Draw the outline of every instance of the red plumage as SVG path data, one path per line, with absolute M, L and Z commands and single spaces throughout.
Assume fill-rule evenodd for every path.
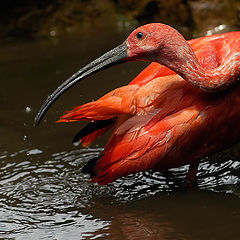
M 66 122 L 88 120 L 104 120 L 117 117 L 112 134 L 103 152 L 103 156 L 98 160 L 90 171 L 95 172 L 91 182 L 106 184 L 129 174 L 152 169 L 157 171 L 187 164 L 196 164 L 204 157 L 237 143 L 240 139 L 240 130 L 239 126 L 240 114 L 238 107 L 240 103 L 240 87 L 237 85 L 223 91 L 220 84 L 225 84 L 223 89 L 228 88 L 228 83 L 224 83 L 226 76 L 225 72 L 229 71 L 229 84 L 235 83 L 240 77 L 240 31 L 195 39 L 188 42 L 193 50 L 200 65 L 207 72 L 214 71 L 216 81 L 206 78 L 211 86 L 221 89 L 213 93 L 206 92 L 204 88 L 208 82 L 203 83 L 203 90 L 196 87 L 196 79 L 203 75 L 197 73 L 197 66 L 190 75 L 196 77 L 193 81 L 193 86 L 172 70 L 158 63 L 152 63 L 137 76 L 129 85 L 116 89 L 94 102 L 87 103 L 72 110 L 60 118 L 59 122 Z M 82 139 L 85 146 L 110 128 L 107 127 L 96 131 Z M 136 31 L 141 31 L 145 34 L 149 27 L 142 28 L 138 30 L 134 30 L 132 37 Z M 231 69 L 224 65 L 227 61 L 237 69 Z M 196 66 L 194 62 L 192 66 L 186 65 L 186 71 Z M 176 66 L 180 65 L 177 59 L 171 57 L 171 61 L 176 61 Z M 135 48 L 131 56 L 138 53 L 139 49 Z M 130 36 L 127 40 L 131 48 L 132 40 Z M 224 77 L 221 83 L 221 73 Z M 183 65 L 180 70 L 184 72 Z M 180 36 L 178 41 L 183 41 Z M 219 74 L 215 73 L 219 68 Z

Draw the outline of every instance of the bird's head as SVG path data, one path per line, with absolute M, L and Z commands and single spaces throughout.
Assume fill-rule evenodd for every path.
M 49 96 L 41 107 L 35 119 L 35 125 L 38 125 L 41 120 L 51 105 L 55 102 L 57 98 L 72 86 L 81 80 L 101 70 L 109 67 L 115 65 L 125 62 L 130 61 L 159 61 L 159 53 L 161 53 L 164 58 L 165 53 L 164 51 L 166 48 L 165 44 L 171 39 L 173 32 L 178 32 L 169 26 L 163 24 L 157 23 L 152 23 L 140 27 L 134 30 L 122 44 L 116 47 L 103 55 L 97 59 L 88 64 L 77 72 L 64 82 Z
M 128 61 L 158 61 L 158 56 L 163 52 L 166 47 L 167 44 L 169 44 L 168 40 L 171 40 L 171 37 L 172 31 L 177 31 L 171 28 L 171 27 L 164 24 L 156 23 L 152 23 L 154 24 L 148 24 L 140 27 L 134 30 L 128 37 L 124 43 L 127 45 L 127 57 Z

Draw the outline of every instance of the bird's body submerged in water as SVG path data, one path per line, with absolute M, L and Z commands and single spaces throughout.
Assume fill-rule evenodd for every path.
M 157 171 L 183 165 L 190 164 L 189 179 L 194 179 L 199 161 L 204 157 L 237 143 L 240 139 L 240 128 L 238 124 L 240 120 L 240 111 L 238 107 L 240 103 L 240 85 L 236 83 L 240 78 L 240 32 L 235 32 L 205 37 L 186 42 L 182 36 L 175 30 L 163 24 L 148 24 L 133 31 L 123 44 L 88 65 L 60 86 L 45 103 L 36 118 L 37 123 L 55 99 L 77 81 L 102 68 L 120 61 L 133 61 L 138 60 L 155 61 L 134 79 L 129 85 L 116 89 L 94 102 L 88 103 L 78 107 L 61 117 L 60 122 L 66 122 L 88 120 L 92 121 L 85 131 L 81 132 L 80 137 L 83 145 L 87 146 L 96 138 L 112 127 L 112 134 L 99 158 L 94 159 L 85 165 L 83 172 L 91 174 L 92 181 L 101 184 L 106 184 L 126 175 L 152 169 Z

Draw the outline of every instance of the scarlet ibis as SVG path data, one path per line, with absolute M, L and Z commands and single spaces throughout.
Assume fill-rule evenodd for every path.
M 187 164 L 191 164 L 187 176 L 188 180 L 194 180 L 196 175 L 199 162 L 202 158 L 235 144 L 240 140 L 240 112 L 239 108 L 240 100 L 240 87 L 237 83 L 240 78 L 240 32 L 233 32 L 203 37 L 196 39 L 187 42 L 179 32 L 166 24 L 154 23 L 142 26 L 134 30 L 122 44 L 108 52 L 84 67 L 63 83 L 49 96 L 42 106 L 35 119 L 36 126 L 40 122 L 46 112 L 55 100 L 64 92 L 79 81 L 104 68 L 128 61 L 148 61 L 153 62 L 128 85 L 114 90 L 96 101 L 85 104 L 74 109 L 61 117 L 60 122 L 67 122 L 83 120 L 90 120 L 91 122 L 79 135 L 84 145 L 88 145 L 98 136 L 102 134 L 109 128 L 113 127 L 112 134 L 100 156 L 91 160 L 83 167 L 82 172 L 90 174 L 92 178 L 91 182 L 96 182 L 100 184 L 106 184 L 126 175 L 152 169 L 157 171 Z

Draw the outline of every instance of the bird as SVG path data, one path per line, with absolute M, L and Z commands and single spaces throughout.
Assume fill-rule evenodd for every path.
M 88 161 L 82 169 L 83 173 L 90 174 L 91 182 L 101 184 L 107 184 L 127 175 L 150 170 L 158 171 L 190 164 L 186 178 L 190 181 L 195 181 L 199 163 L 203 158 L 238 143 L 240 139 L 240 129 L 239 125 L 240 113 L 238 107 L 240 103 L 240 86 L 238 82 L 240 78 L 240 32 L 231 32 L 202 37 L 188 41 L 175 29 L 165 24 L 159 23 L 151 23 L 139 27 L 132 32 L 123 43 L 82 68 L 59 86 L 46 100 L 41 107 L 35 119 L 35 125 L 38 125 L 45 114 L 56 99 L 72 86 L 81 80 L 103 69 L 129 61 L 148 61 L 152 63 L 127 85 L 113 90 L 97 100 L 77 107 L 63 115 L 58 122 L 91 121 L 75 138 L 82 141 L 83 145 L 88 146 L 99 136 L 105 133 L 108 129 L 112 128 L 112 133 L 100 155 Z

